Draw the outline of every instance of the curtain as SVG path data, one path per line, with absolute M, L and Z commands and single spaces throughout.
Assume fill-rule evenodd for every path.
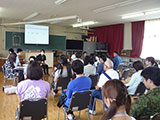
M 157 20 L 153 20 L 145 21 L 145 28 L 144 39 L 142 52 L 141 57 L 144 58 L 152 56 L 153 57 L 156 59 L 160 59 L 159 50 L 160 52 L 160 19 L 155 19 Z
M 137 22 L 132 22 L 132 52 L 131 56 L 134 57 L 140 57 L 142 51 L 142 47 L 144 36 L 144 21 L 141 21 Z
M 123 24 L 119 24 L 117 25 L 113 25 L 100 27 L 92 28 L 95 29 L 94 36 L 98 36 L 97 37 L 98 42 L 107 42 L 108 44 L 108 50 L 110 57 L 113 57 L 113 53 L 115 50 L 120 52 L 118 53 L 120 53 L 123 48 L 123 44 L 124 32 L 124 26 Z

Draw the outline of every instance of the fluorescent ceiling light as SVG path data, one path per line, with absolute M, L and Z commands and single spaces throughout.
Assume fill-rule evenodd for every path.
M 128 0 L 121 2 L 111 5 L 100 8 L 93 10 L 96 14 L 97 13 L 104 12 L 104 11 L 112 9 L 121 7 L 132 4 L 142 1 L 143 0 Z
M 39 15 L 39 14 L 40 13 L 36 12 L 23 19 L 23 21 L 25 21 L 33 18 Z
M 68 0 L 56 0 L 55 3 L 57 5 L 59 5 L 67 1 Z
M 142 16 L 145 14 L 143 13 L 136 13 L 138 14 L 133 14 L 122 16 L 122 19 L 126 19 L 131 18 Z
M 146 11 L 145 11 L 137 13 L 128 14 L 126 15 L 122 15 L 122 17 L 120 18 L 125 19 L 132 18 L 141 16 L 154 14 L 159 13 L 160 13 L 160 9 L 152 10 L 154 9 Z
M 71 26 L 75 27 L 79 27 L 92 25 L 98 23 L 94 21 L 86 21 L 88 22 L 77 23 L 79 24 L 74 24 Z

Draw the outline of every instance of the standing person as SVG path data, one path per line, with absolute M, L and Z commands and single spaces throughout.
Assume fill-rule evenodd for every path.
M 45 74 L 49 75 L 48 70 L 48 65 L 45 63 L 46 59 L 45 51 L 46 50 L 42 49 L 41 48 L 40 53 L 36 58 L 36 59 L 43 69 L 44 73 Z
M 116 79 L 112 80 L 111 80 L 107 82 L 106 82 L 102 89 L 102 92 L 103 100 L 106 106 L 108 106 L 108 109 L 104 114 L 101 120 L 134 120 L 136 119 L 128 115 L 130 109 L 131 103 L 131 98 L 128 94 L 127 89 L 124 84 L 120 81 Z
M 94 103 L 95 98 L 97 98 L 101 100 L 102 100 L 101 89 L 105 83 L 109 80 L 115 79 L 119 79 L 119 73 L 118 75 L 117 71 L 113 70 L 113 62 L 110 60 L 108 58 L 104 64 L 104 70 L 105 72 L 100 75 L 99 80 L 96 87 L 96 90 L 92 90 L 92 95 L 91 102 L 89 110 L 89 113 L 95 115 L 96 113 L 96 109 Z
M 158 65 L 154 58 L 152 57 L 147 57 L 145 63 L 147 67 L 158 67 Z
M 135 95 L 136 90 L 139 84 L 143 81 L 142 78 L 141 73 L 144 68 L 143 63 L 142 62 L 138 60 L 139 61 L 135 61 L 133 64 L 133 68 L 137 71 L 131 76 L 131 81 L 130 79 L 129 83 L 126 84 L 128 91 L 130 95 Z
M 19 48 L 17 50 L 17 55 L 15 65 L 15 67 L 23 65 L 20 63 L 20 55 L 22 54 L 23 50 Z
M 84 50 L 82 59 L 84 60 L 87 55 L 87 52 L 85 51 Z
M 73 93 L 79 91 L 90 90 L 91 86 L 91 79 L 83 75 L 84 66 L 82 62 L 79 60 L 75 60 L 74 62 L 73 60 L 72 67 L 72 68 L 76 75 L 76 78 L 74 80 L 70 81 L 70 82 L 67 88 L 67 93 L 66 91 L 67 98 L 65 100 L 64 107 L 67 108 L 68 108 L 70 103 L 71 99 Z M 67 113 L 68 117 L 67 115 L 67 120 L 73 120 L 74 118 L 73 110 L 72 112 L 71 110 Z
M 148 93 L 141 96 L 137 99 L 136 103 L 131 106 L 131 108 L 130 115 L 136 118 L 136 120 L 148 120 L 151 118 L 149 117 L 155 114 L 155 113 L 159 113 L 160 111 L 160 69 L 157 67 L 148 67 L 142 71 L 141 76 L 142 76 L 144 81 L 144 85 L 149 89 Z
M 114 65 L 114 70 L 117 70 L 118 66 L 118 65 L 122 63 L 122 60 L 120 56 L 119 57 L 119 52 L 118 51 L 114 51 L 113 55 L 114 55 L 113 61 Z
M 102 54 L 99 58 L 100 60 L 99 59 L 100 63 L 98 67 L 98 69 L 96 73 L 98 73 L 100 76 L 102 72 L 103 74 L 104 70 L 104 63 L 106 60 L 106 56 Z
M 81 59 L 82 53 L 78 51 L 77 53 L 76 51 L 75 57 L 76 55 L 76 59 L 74 60 L 79 60 L 83 63 L 85 62 Z
M 21 81 L 22 82 L 18 83 L 17 88 L 17 94 L 19 97 L 19 102 L 21 102 L 28 99 L 32 99 L 47 98 L 49 96 L 50 92 L 50 84 L 47 82 L 43 80 L 42 81 L 43 76 L 43 72 L 41 66 L 35 61 L 31 61 L 33 62 L 30 62 L 27 68 L 27 80 Z M 18 113 L 19 109 L 17 109 L 16 116 L 16 120 L 18 120 Z

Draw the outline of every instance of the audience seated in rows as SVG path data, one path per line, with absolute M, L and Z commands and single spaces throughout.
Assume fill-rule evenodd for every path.
M 101 100 L 102 100 L 101 89 L 105 83 L 109 80 L 115 79 L 119 79 L 119 73 L 118 75 L 117 71 L 113 70 L 113 62 L 111 60 L 107 59 L 105 62 L 103 68 L 104 66 L 104 70 L 105 72 L 100 75 L 99 80 L 96 87 L 96 90 L 93 90 L 92 93 L 91 103 L 89 112 L 92 114 L 96 114 L 94 102 L 95 98 L 97 98 Z
M 94 64 L 94 60 L 93 57 L 87 56 L 86 56 L 84 60 L 84 65 L 85 63 L 84 70 L 84 76 L 85 76 L 89 77 L 87 76 L 92 75 L 96 74 L 96 67 L 92 64 Z
M 147 68 L 143 70 L 141 74 L 143 78 L 145 86 L 149 89 L 148 93 L 143 95 L 138 98 L 136 102 L 131 108 L 130 115 L 136 118 L 136 120 L 149 120 L 150 118 L 150 116 L 154 115 L 156 113 L 160 112 L 160 69 L 157 67 L 147 67 Z
M 64 108 L 68 108 L 68 107 L 70 103 L 71 98 L 73 93 L 79 91 L 90 90 L 91 86 L 91 79 L 83 75 L 84 66 L 82 62 L 80 60 L 76 60 L 72 62 L 72 68 L 75 74 L 76 74 L 76 78 L 69 83 L 67 88 L 66 95 L 67 96 L 64 103 Z M 68 116 L 67 117 L 68 120 L 72 120 L 74 117 L 74 115 L 72 111 L 67 112 Z M 64 96 L 63 94 L 62 96 Z
M 142 82 L 142 78 L 141 73 L 144 68 L 143 63 L 140 61 L 136 61 L 133 63 L 133 67 L 136 71 L 131 77 L 130 81 L 128 81 L 130 82 L 126 84 L 128 91 L 128 92 L 130 95 L 134 95 L 137 88 L 140 83 Z
M 108 108 L 107 110 L 104 114 L 101 120 L 134 120 L 136 119 L 128 115 L 130 109 L 131 103 L 131 99 L 129 95 L 126 87 L 125 86 L 120 80 L 114 79 L 115 80 L 110 80 L 106 82 L 104 86 L 102 88 L 102 92 L 103 100 L 106 106 L 108 106 Z

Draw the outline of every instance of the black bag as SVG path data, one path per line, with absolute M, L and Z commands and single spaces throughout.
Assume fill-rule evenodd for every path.
M 57 104 L 57 108 L 58 106 L 60 108 L 63 104 L 64 106 L 65 98 L 67 97 L 65 93 L 64 95 L 63 93 L 59 96 L 59 100 Z

